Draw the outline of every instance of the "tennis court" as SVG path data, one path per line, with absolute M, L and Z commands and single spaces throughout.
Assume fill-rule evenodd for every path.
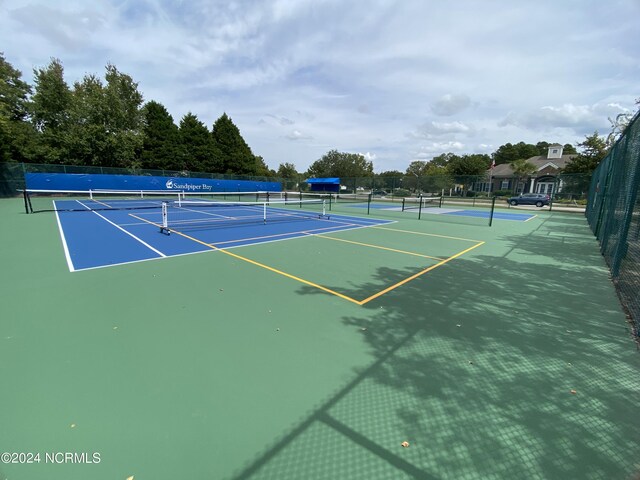
M 2 262 L 3 319 L 0 323 L 0 370 L 3 380 L 3 406 L 0 421 L 4 450 L 41 453 L 40 464 L 0 463 L 0 479 L 131 479 L 185 478 L 230 479 L 483 479 L 492 478 L 589 479 L 630 478 L 640 470 L 636 453 L 640 438 L 636 419 L 640 395 L 639 357 L 596 241 L 581 215 L 545 211 L 517 221 L 496 214 L 530 214 L 497 208 L 493 226 L 446 222 L 436 215 L 387 210 L 366 215 L 349 203 L 330 205 L 272 204 L 285 218 L 265 216 L 264 202 L 214 213 L 230 220 L 223 227 L 208 209 L 186 204 L 166 211 L 134 205 L 130 210 L 63 211 L 25 215 L 22 198 L 0 200 L 0 216 L 6 236 L 0 254 Z M 45 462 L 45 452 L 99 452 L 100 462 Z M 129 233 L 164 255 L 159 256 Z

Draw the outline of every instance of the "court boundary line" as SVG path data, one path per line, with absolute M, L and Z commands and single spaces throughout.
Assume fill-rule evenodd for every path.
M 426 268 L 415 274 L 410 276 L 405 279 L 370 296 L 361 301 L 359 305 L 363 305 L 395 289 L 449 262 L 474 249 L 479 247 L 486 242 L 480 242 L 448 258 L 436 264 Z
M 77 200 L 82 206 L 110 224 L 123 232 L 142 244 L 162 257 L 166 257 L 166 255 L 153 247 L 144 241 L 125 229 L 121 227 L 107 218 L 102 215 L 98 212 L 94 210 L 92 210 L 83 203 L 81 201 Z
M 408 230 L 390 228 L 378 226 L 372 226 L 371 228 L 393 231 L 397 232 L 414 234 L 417 235 L 428 236 L 449 239 L 472 242 L 476 243 L 481 242 L 485 242 L 480 240 L 449 236 L 437 234 L 433 234 L 424 232 L 419 232 Z
M 55 212 L 56 218 L 63 246 L 63 251 L 64 251 L 68 267 L 71 273 L 76 271 L 76 270 L 73 264 L 68 247 L 66 239 L 59 215 L 59 213 L 56 208 Z M 55 206 L 55 199 L 54 201 L 54 208 Z
M 227 249 L 218 247 L 214 244 L 207 243 L 196 238 L 176 230 L 171 230 L 172 232 L 202 245 L 206 246 L 214 251 L 218 251 L 222 253 L 292 279 L 304 284 L 314 287 L 343 299 L 361 306 L 435 269 L 484 244 L 484 241 L 479 241 L 474 245 L 416 273 L 362 300 L 358 300 L 324 286 L 283 271 L 229 251 Z M 130 214 L 132 216 L 160 228 L 160 225 L 154 223 Z M 405 231 L 397 229 L 390 229 L 399 232 L 420 234 L 423 232 L 417 232 Z M 472 241 L 474 240 L 464 239 L 454 237 L 444 237 L 446 238 L 454 238 L 460 240 Z M 322 235 L 315 234 L 307 236 L 314 237 L 321 237 Z M 376 228 L 373 226 L 363 226 L 359 228 Z M 429 235 L 443 237 L 440 235 Z
M 219 247 L 215 244 L 206 242 L 174 229 L 170 231 L 205 247 L 209 250 L 186 253 L 190 254 L 201 253 L 208 251 L 218 251 L 224 254 L 270 271 L 346 300 L 357 305 L 362 306 L 435 269 L 446 264 L 472 250 L 486 243 L 482 241 L 406 230 L 389 228 L 372 225 L 360 225 L 330 233 L 362 228 L 378 228 L 398 232 L 474 242 L 474 245 L 445 259 L 441 259 L 412 252 L 403 251 L 382 246 L 374 245 L 326 236 L 326 234 L 315 234 L 304 231 L 292 232 L 291 235 L 299 234 L 301 236 L 258 243 L 270 243 L 276 241 L 282 241 L 296 238 L 317 237 L 351 243 L 372 248 L 377 248 L 397 253 L 438 260 L 441 260 L 434 265 L 424 268 L 416 273 L 363 299 L 358 300 L 319 284 L 232 252 L 227 251 L 231 248 L 254 245 L 240 245 L 233 247 Z M 130 216 L 160 229 L 160 224 L 142 218 L 130 213 Z M 123 229 L 109 220 L 94 212 L 107 221 L 137 239 L 137 237 Z M 107 266 L 89 267 L 83 270 L 102 268 L 106 268 Z M 169 257 L 179 256 L 187 254 L 170 255 Z M 155 259 L 146 259 L 140 261 L 153 260 Z M 137 263 L 135 261 L 125 263 Z
M 411 252 L 378 245 L 374 245 L 350 240 L 326 236 L 329 234 L 315 234 L 316 237 L 328 239 L 372 248 L 379 249 L 412 256 L 416 256 L 430 259 L 440 261 L 444 260 L 442 258 Z
M 302 283 L 319 289 L 332 294 L 341 298 L 357 304 L 359 303 L 357 300 L 323 286 L 277 269 L 234 253 L 223 248 L 219 248 L 212 244 L 205 243 L 205 242 L 173 229 L 172 232 L 214 250 L 249 263 L 266 269 Z
M 306 231 L 298 231 L 290 234 L 293 235 L 299 235 L 288 238 L 276 239 L 242 245 L 232 245 L 217 249 L 209 248 L 202 250 L 191 252 L 165 255 L 167 257 L 156 257 L 127 261 L 74 269 L 73 272 L 80 272 L 88 270 L 94 270 L 145 262 L 159 260 L 166 258 L 180 257 L 189 255 L 193 255 L 213 252 L 217 250 L 241 248 L 245 247 L 277 242 L 291 240 L 308 237 L 317 235 Z M 153 225 L 159 229 L 161 225 L 139 217 L 137 217 L 133 214 L 129 214 L 144 223 L 128 224 L 138 226 L 146 224 Z M 364 228 L 370 228 L 370 225 L 358 225 L 353 227 L 343 228 L 338 231 L 346 231 Z M 332 227 L 327 227 L 324 229 L 333 228 L 341 228 L 337 226 Z

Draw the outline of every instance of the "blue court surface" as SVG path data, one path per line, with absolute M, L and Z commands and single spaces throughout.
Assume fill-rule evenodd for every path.
M 89 201 L 83 201 L 80 209 L 68 207 L 67 201 L 57 201 L 56 205 L 58 225 L 69 269 L 75 271 L 209 251 L 298 238 L 319 234 L 392 223 L 392 221 L 339 215 L 323 212 L 320 206 L 299 206 L 295 203 L 286 205 L 271 204 L 267 209 L 260 205 L 232 205 L 203 208 L 186 204 L 168 210 L 167 217 L 163 220 L 163 211 L 157 204 L 143 205 L 139 203 L 115 205 Z M 168 232 L 162 233 L 163 221 L 168 225 Z

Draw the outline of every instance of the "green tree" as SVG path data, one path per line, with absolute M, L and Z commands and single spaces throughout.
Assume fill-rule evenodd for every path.
M 466 193 L 474 183 L 482 179 L 487 175 L 491 160 L 490 156 L 485 154 L 469 154 L 455 158 L 446 166 L 449 173 L 453 178 L 455 183 L 463 185 L 463 192 L 466 196 Z
M 430 162 L 426 171 L 426 178 L 423 180 L 424 190 L 434 194 L 441 192 L 443 190 L 447 190 L 452 189 L 455 183 L 454 180 L 446 166 L 437 165 Z
M 396 170 L 390 170 L 388 171 L 384 171 L 380 173 L 375 175 L 375 185 L 376 189 L 381 189 L 386 191 L 390 193 L 399 188 L 402 188 L 403 176 L 405 175 L 401 172 Z
M 407 168 L 405 174 L 405 179 L 404 177 L 402 188 L 418 193 L 422 191 L 422 177 L 426 175 L 427 170 L 428 166 L 428 162 L 422 161 L 416 160 L 418 161 L 412 161 Z
M 351 178 L 360 177 L 371 177 L 373 174 L 373 162 L 367 161 L 363 155 L 359 154 L 339 152 L 335 149 L 326 153 L 321 159 L 317 160 L 311 165 L 307 171 L 306 176 L 318 178 L 327 177 Z
M 548 142 L 544 141 L 541 141 L 536 144 L 536 149 L 537 147 L 538 151 L 537 155 L 547 155 L 549 146 L 552 145 Z
M 516 176 L 517 180 L 516 184 L 514 186 L 514 192 L 516 188 L 517 190 L 517 185 L 522 182 L 530 175 L 537 171 L 537 167 L 525 159 L 518 159 L 510 163 L 514 175 Z
M 281 163 L 278 168 L 276 175 L 281 178 L 286 179 L 298 179 L 299 175 L 298 171 L 293 163 Z
M 586 136 L 584 141 L 578 144 L 581 150 L 572 160 L 568 162 L 562 172 L 566 174 L 575 174 L 579 173 L 586 174 L 591 174 L 608 153 L 608 145 L 606 139 L 602 137 L 601 138 L 596 130 L 592 135 Z
M 12 161 L 28 161 L 35 141 L 35 133 L 28 121 L 29 97 L 32 91 L 32 87 L 21 79 L 22 73 L 5 60 L 4 54 L 0 52 L 0 162 Z
M 272 177 L 276 175 L 276 172 L 268 167 L 264 160 L 262 156 L 255 156 L 255 175 L 265 177 Z
M 71 100 L 71 92 L 64 78 L 64 69 L 62 64 L 59 59 L 53 58 L 47 67 L 34 69 L 35 94 L 33 95 L 31 107 L 32 113 L 32 117 L 37 129 L 42 132 L 49 131 L 59 133 L 61 129 L 65 127 L 68 119 Z
M 70 123 L 70 113 L 72 98 L 71 92 L 64 78 L 64 69 L 60 60 L 53 58 L 45 68 L 38 68 L 34 69 L 35 92 L 31 100 L 32 123 L 39 133 L 35 155 L 37 161 L 48 163 L 63 163 L 69 156 L 68 148 L 66 144 Z
M 288 190 L 298 189 L 300 179 L 300 175 L 293 163 L 281 163 L 277 169 L 276 176 L 283 179 L 283 189 Z
M 138 89 L 138 83 L 133 81 L 132 77 L 119 71 L 114 65 L 108 64 L 106 68 L 104 96 L 105 115 L 108 145 L 108 150 L 102 153 L 106 163 L 115 166 L 135 168 L 139 166 L 138 156 L 142 146 L 142 133 L 143 117 L 141 109 L 143 101 L 143 96 Z
M 170 169 L 181 169 L 185 166 L 179 161 L 179 131 L 167 109 L 160 103 L 152 100 L 143 106 L 143 133 L 144 133 L 141 159 L 143 168 Z
M 68 157 L 71 162 L 85 165 L 112 166 L 135 168 L 139 166 L 139 156 L 142 145 L 142 113 L 140 109 L 143 100 L 142 95 L 138 90 L 138 85 L 129 75 L 119 72 L 114 65 L 108 64 L 106 68 L 105 83 L 94 74 L 86 74 L 81 81 L 74 83 L 69 119 L 69 126 L 65 130 L 66 143 L 69 153 Z
M 180 152 L 179 159 L 181 163 L 181 168 L 187 170 L 197 172 L 217 172 L 221 170 L 220 157 L 220 152 L 216 152 L 211 135 L 206 125 L 197 118 L 197 116 L 189 112 L 181 119 L 179 127 Z
M 493 160 L 495 160 L 496 165 L 503 164 L 507 164 L 519 159 L 525 158 L 526 159 L 546 153 L 540 153 L 539 147 L 535 145 L 520 142 L 514 145 L 510 143 L 505 144 L 499 147 L 492 155 Z M 548 142 L 539 142 L 538 145 L 546 144 Z
M 80 81 L 74 83 L 69 110 L 69 121 L 64 133 L 64 138 L 66 153 L 66 157 L 62 162 L 83 165 L 90 165 L 109 166 L 100 155 L 105 149 L 106 141 L 105 116 L 105 109 L 103 105 L 103 83 L 96 75 L 88 74 Z
M 483 154 L 468 154 L 455 158 L 448 164 L 447 168 L 450 174 L 457 176 L 477 176 L 486 174 L 487 170 L 490 166 L 491 162 L 489 155 Z
M 563 154 L 576 154 L 577 152 L 574 146 L 570 144 L 565 144 L 563 147 Z
M 239 129 L 233 122 L 231 118 L 225 113 L 217 119 L 212 128 L 212 135 L 214 146 L 220 151 L 222 170 L 224 173 L 248 175 L 256 175 L 258 168 L 258 162 L 250 148 L 241 135 Z
M 452 153 L 444 153 L 437 156 L 432 159 L 428 164 L 440 167 L 445 167 L 454 160 L 458 159 L 460 157 Z

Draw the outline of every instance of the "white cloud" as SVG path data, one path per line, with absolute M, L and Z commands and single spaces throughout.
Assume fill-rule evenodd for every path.
M 489 152 L 504 143 L 550 141 L 575 144 L 597 128 L 603 135 L 609 127 L 607 117 L 634 110 L 639 64 L 637 20 L 640 10 L 636 1 L 593 2 L 586 10 L 567 2 L 483 2 L 460 0 L 454 8 L 448 2 L 410 2 L 318 0 L 290 0 L 226 2 L 149 0 L 137 2 L 54 0 L 38 4 L 28 0 L 2 0 L 0 24 L 4 56 L 32 84 L 32 68 L 45 66 L 53 56 L 61 59 L 69 84 L 89 73 L 102 74 L 108 61 L 137 80 L 146 100 L 155 100 L 165 105 L 176 120 L 190 110 L 209 126 L 224 112 L 229 113 L 254 152 L 274 168 L 283 161 L 292 162 L 302 171 L 332 148 L 354 152 L 375 152 L 375 170 L 405 170 L 410 161 L 451 151 L 458 153 Z M 569 18 L 562 29 L 552 24 L 550 18 Z
M 293 141 L 304 140 L 308 140 L 313 138 L 312 136 L 303 134 L 303 133 L 298 130 L 292 130 L 287 136 L 286 134 L 286 138 Z
M 455 134 L 469 134 L 473 133 L 473 129 L 465 123 L 457 121 L 451 122 L 443 122 L 431 121 L 424 124 L 411 134 L 413 136 L 417 138 L 431 138 L 439 136 L 451 136 Z
M 558 106 L 543 106 L 538 109 L 517 113 L 510 112 L 507 116 L 498 123 L 499 127 L 511 125 L 531 130 L 546 132 L 554 129 L 563 128 L 573 129 L 580 132 L 593 130 L 608 124 L 607 118 L 611 116 L 615 117 L 619 113 L 624 113 L 630 111 L 615 103 L 598 103 L 591 105 L 583 105 L 565 104 Z
M 470 98 L 466 95 L 462 94 L 446 94 L 439 98 L 436 102 L 431 105 L 431 109 L 436 115 L 443 116 L 450 116 L 462 112 L 470 106 L 471 102 Z

